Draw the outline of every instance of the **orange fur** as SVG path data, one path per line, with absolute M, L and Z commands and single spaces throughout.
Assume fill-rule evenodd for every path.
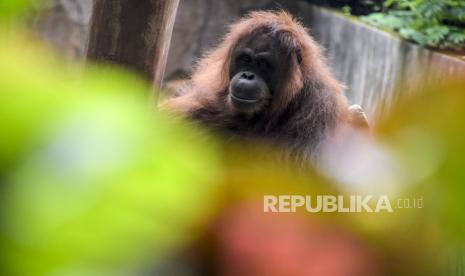
M 323 141 L 343 128 L 351 124 L 352 116 L 347 99 L 344 94 L 344 86 L 333 77 L 319 46 L 308 33 L 306 28 L 288 13 L 282 11 L 274 12 L 257 11 L 251 13 L 243 19 L 231 26 L 228 33 L 217 47 L 208 53 L 198 63 L 191 78 L 189 87 L 184 95 L 166 101 L 162 107 L 205 122 L 215 127 L 221 127 L 227 129 L 238 130 L 240 134 L 273 140 L 278 144 L 288 147 L 291 153 L 304 159 L 312 159 Z M 290 50 L 291 56 L 290 69 L 285 77 L 283 87 L 279 87 L 279 92 L 275 94 L 265 118 L 256 125 L 246 121 L 241 121 L 233 115 L 229 114 L 228 105 L 224 103 L 225 91 L 227 94 L 230 81 L 229 70 L 232 53 L 235 47 L 242 38 L 251 35 L 253 31 L 262 28 L 269 28 L 274 33 L 279 33 L 279 42 Z M 286 109 L 291 106 L 292 114 L 286 113 Z

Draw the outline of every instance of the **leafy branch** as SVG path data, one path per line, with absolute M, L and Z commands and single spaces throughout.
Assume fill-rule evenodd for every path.
M 397 32 L 404 38 L 415 42 L 423 46 L 432 47 L 443 49 L 465 50 L 465 0 L 387 0 L 384 4 L 383 12 L 373 13 L 367 16 L 362 17 L 362 20 L 370 24 L 393 31 Z

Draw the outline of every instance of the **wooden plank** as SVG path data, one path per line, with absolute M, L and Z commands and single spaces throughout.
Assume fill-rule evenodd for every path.
M 161 86 L 166 65 L 167 57 L 170 45 L 172 32 L 179 0 L 94 0 L 93 12 L 91 20 L 87 51 L 87 59 L 92 61 L 116 64 L 121 65 L 140 73 L 147 79 L 153 82 L 155 87 Z

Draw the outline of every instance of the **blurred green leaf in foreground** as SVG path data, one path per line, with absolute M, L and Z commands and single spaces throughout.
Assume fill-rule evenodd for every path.
M 0 3 L 0 19 L 17 15 L 22 12 L 29 8 L 33 3 L 38 4 L 41 0 L 37 1 L 27 0 L 2 0 Z
M 216 158 L 212 143 L 205 138 L 200 139 L 192 128 L 153 111 L 148 103 L 148 86 L 129 74 L 103 68 L 96 68 L 83 71 L 64 66 L 39 45 L 20 36 L 5 35 L 0 29 L 0 122 L 1 128 L 0 151 L 0 210 L 1 275 L 136 275 L 144 264 L 156 263 L 183 242 L 195 236 L 195 229 L 209 214 L 215 187 L 212 181 L 217 171 Z

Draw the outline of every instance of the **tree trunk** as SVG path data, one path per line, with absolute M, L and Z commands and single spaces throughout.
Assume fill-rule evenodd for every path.
M 138 72 L 154 83 L 155 87 L 161 87 L 176 14 L 179 0 L 94 0 L 94 4 L 87 49 L 87 59 L 95 61 L 122 65 Z

